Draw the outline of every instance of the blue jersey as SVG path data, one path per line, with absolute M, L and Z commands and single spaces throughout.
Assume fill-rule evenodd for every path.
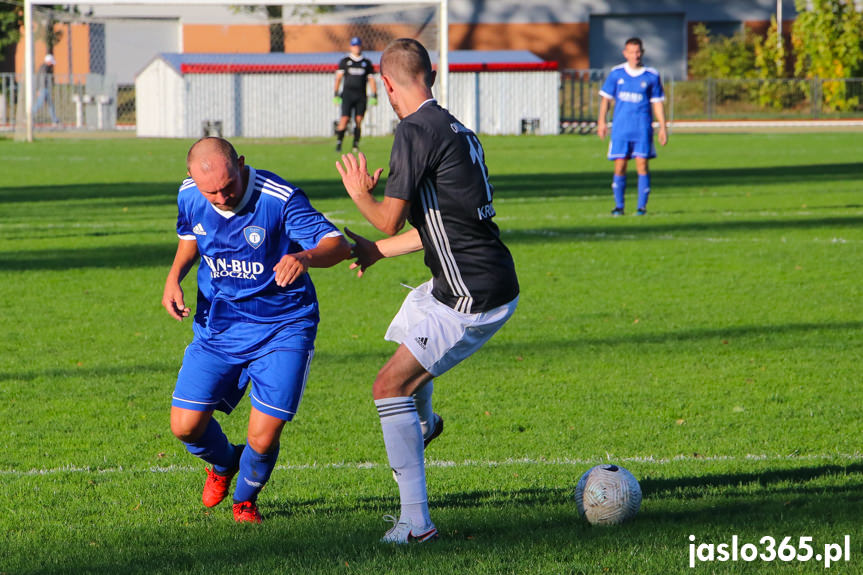
M 299 335 L 312 340 L 319 317 L 315 291 L 309 274 L 303 274 L 289 286 L 279 287 L 275 282 L 274 267 L 285 254 L 313 248 L 325 237 L 341 235 L 337 228 L 313 208 L 303 192 L 273 173 L 248 167 L 249 179 L 243 198 L 233 211 L 219 210 L 202 195 L 191 177 L 185 180 L 179 190 L 177 232 L 180 239 L 196 241 L 201 260 L 197 269 L 198 297 L 194 328 L 195 335 L 217 350 L 240 357 L 251 357 L 267 346 L 297 347 L 295 343 L 287 344 Z
M 652 139 L 652 103 L 664 101 L 664 93 L 658 72 L 654 68 L 644 67 L 634 73 L 626 63 L 613 68 L 606 79 L 600 91 L 601 96 L 615 100 L 613 115 L 612 137 L 630 140 L 639 140 L 646 137 Z

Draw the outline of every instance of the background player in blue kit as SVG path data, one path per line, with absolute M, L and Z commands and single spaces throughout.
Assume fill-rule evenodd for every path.
M 198 288 L 193 341 L 186 349 L 172 399 L 171 430 L 190 452 L 211 464 L 201 500 L 210 508 L 226 497 L 232 477 L 240 472 L 233 497 L 233 518 L 239 522 L 261 522 L 256 500 L 277 462 L 280 433 L 295 414 L 306 384 L 319 317 L 315 289 L 307 272 L 309 267 L 329 267 L 349 257 L 351 248 L 338 229 L 312 207 L 304 192 L 273 173 L 248 167 L 229 142 L 220 138 L 205 138 L 192 145 L 187 157 L 188 178 L 182 183 L 178 196 L 178 249 L 166 281 L 162 303 L 170 315 L 179 321 L 190 315 L 180 284 L 200 254 L 197 278 Z M 251 379 L 251 407 L 246 445 L 232 445 L 212 415 L 215 408 L 230 414 Z
M 658 140 L 663 147 L 667 142 L 664 108 L 664 94 L 658 71 L 642 65 L 643 49 L 642 41 L 638 38 L 631 38 L 626 41 L 623 52 L 626 62 L 612 69 L 600 91 L 601 99 L 597 129 L 598 136 L 604 139 L 608 132 L 606 118 L 610 103 L 614 100 L 613 124 L 608 158 L 614 161 L 614 173 L 612 186 L 615 200 L 615 207 L 611 213 L 616 216 L 624 213 L 627 161 L 634 156 L 638 175 L 638 215 L 644 215 L 650 191 L 650 179 L 648 160 L 656 156 L 652 124 L 654 116 L 659 126 Z
M 379 259 L 423 250 L 432 279 L 410 291 L 387 331 L 385 338 L 400 345 L 378 373 L 372 388 L 389 462 L 399 486 L 401 513 L 381 541 L 400 544 L 433 540 L 439 534 L 429 515 L 423 449 L 443 430 L 443 419 L 432 410 L 433 380 L 481 348 L 515 312 L 519 296 L 519 285 L 513 260 L 494 222 L 493 189 L 489 182 L 482 145 L 475 134 L 434 101 L 431 89 L 435 77 L 427 50 L 413 39 L 397 39 L 388 46 L 381 57 L 381 76 L 389 101 L 401 121 L 396 129 L 383 199 L 378 202 L 372 193 L 383 170 L 368 174 L 365 155 L 343 155 L 337 167 L 347 191 L 365 218 L 388 237 L 374 242 L 345 230 L 356 243 L 354 249 L 357 261 L 350 266 L 361 274 Z M 399 234 L 407 220 L 413 228 Z
M 350 42 L 350 52 L 340 60 L 336 73 L 334 91 L 334 103 L 340 106 L 341 114 L 336 131 L 337 140 L 336 151 L 340 151 L 350 117 L 354 117 L 353 151 L 357 152 L 361 137 L 361 126 L 366 110 L 367 103 L 373 106 L 377 104 L 377 87 L 373 76 L 374 67 L 371 61 L 362 55 L 362 40 L 358 37 L 353 37 Z M 371 97 L 367 99 L 366 85 L 371 91 Z M 341 94 L 340 85 L 344 82 Z

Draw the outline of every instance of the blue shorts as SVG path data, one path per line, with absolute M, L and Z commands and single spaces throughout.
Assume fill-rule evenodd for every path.
M 652 131 L 641 138 L 635 139 L 630 139 L 626 137 L 616 137 L 612 131 L 607 156 L 609 160 L 621 159 L 642 158 L 650 159 L 656 157 L 656 151 Z
M 276 348 L 251 360 L 242 360 L 211 350 L 196 338 L 186 349 L 172 399 L 172 406 L 197 411 L 212 411 L 216 409 L 230 413 L 242 397 L 251 381 L 250 401 L 253 407 L 262 412 L 285 421 L 290 421 L 296 412 L 304 391 L 314 350 L 310 348 L 304 349 L 292 349 Z

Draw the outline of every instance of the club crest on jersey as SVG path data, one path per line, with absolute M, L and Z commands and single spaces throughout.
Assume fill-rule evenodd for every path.
M 264 242 L 265 236 L 265 230 L 258 226 L 250 226 L 243 229 L 245 238 L 251 247 L 257 249 Z

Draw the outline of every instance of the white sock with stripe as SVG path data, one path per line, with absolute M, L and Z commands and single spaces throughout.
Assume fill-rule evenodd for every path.
M 401 506 L 401 520 L 410 520 L 416 527 L 423 527 L 431 524 L 428 506 L 424 460 L 423 436 L 415 404 L 412 397 L 396 397 L 375 400 L 380 420 L 390 466 L 396 475 L 399 487 Z

